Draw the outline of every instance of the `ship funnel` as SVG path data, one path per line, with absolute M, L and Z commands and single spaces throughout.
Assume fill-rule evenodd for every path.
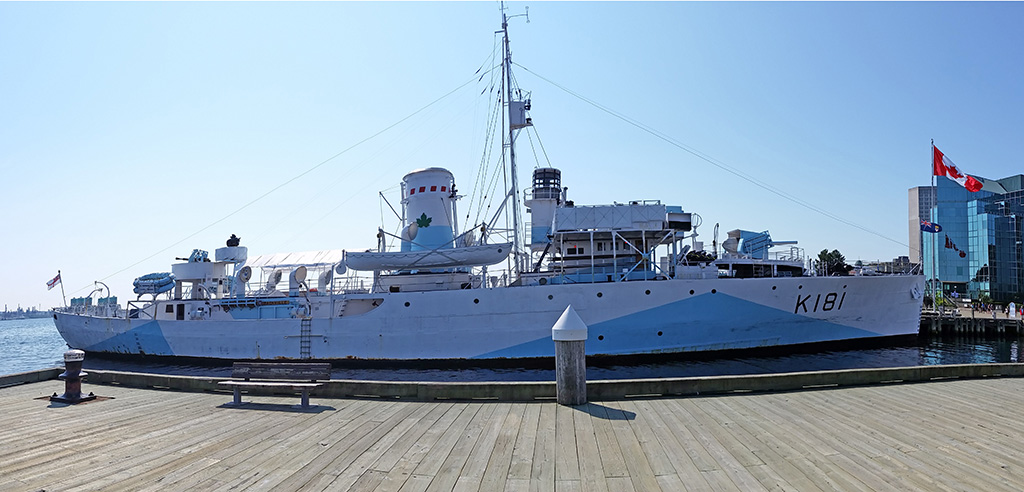
M 530 243 L 531 249 L 543 249 L 549 242 L 548 236 L 552 230 L 555 211 L 560 202 L 562 190 L 561 185 L 561 171 L 555 168 L 538 168 L 533 171 L 533 183 L 531 188 L 527 191 L 526 204 L 530 211 L 531 217 L 531 239 Z
M 411 172 L 404 177 L 402 182 L 404 214 L 407 222 L 402 235 L 403 249 L 413 251 L 431 250 L 437 248 L 452 248 L 454 237 L 454 201 L 457 197 L 453 175 L 448 170 L 440 168 L 428 168 Z

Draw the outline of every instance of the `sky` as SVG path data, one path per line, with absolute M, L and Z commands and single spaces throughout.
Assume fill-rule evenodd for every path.
M 60 270 L 67 297 L 87 295 L 100 279 L 123 301 L 134 298 L 130 281 L 144 274 L 163 271 L 196 248 L 212 251 L 236 233 L 251 256 L 276 252 L 374 248 L 376 228 L 396 229 L 379 191 L 397 205 L 396 186 L 410 170 L 437 165 L 453 171 L 470 219 L 482 214 L 478 170 L 496 159 L 484 152 L 490 106 L 488 94 L 501 15 L 497 2 L 129 3 L 0 3 L 0 256 L 3 266 L 0 299 L 9 309 L 61 305 L 61 292 L 44 284 Z M 509 27 L 516 83 L 531 93 L 534 128 L 519 138 L 520 182 L 527 183 L 534 167 L 556 166 L 577 205 L 656 199 L 701 215 L 700 238 L 710 245 L 713 228 L 770 231 L 774 240 L 797 240 L 808 256 L 838 248 L 849 260 L 888 260 L 908 253 L 908 188 L 930 184 L 930 140 L 965 172 L 995 179 L 1024 172 L 1016 146 L 1024 132 L 1024 3 L 510 2 L 511 21 Z

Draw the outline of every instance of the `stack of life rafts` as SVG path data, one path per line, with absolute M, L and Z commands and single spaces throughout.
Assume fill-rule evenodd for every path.
M 175 277 L 172 273 L 166 272 L 164 273 L 152 273 L 136 278 L 133 283 L 134 287 L 133 292 L 139 295 L 148 294 L 157 295 L 171 290 L 175 284 Z

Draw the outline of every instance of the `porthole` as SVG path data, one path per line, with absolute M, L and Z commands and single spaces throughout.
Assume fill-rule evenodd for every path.
M 598 338 L 598 340 L 603 340 L 604 338 L 604 336 L 603 335 L 599 335 Z
M 598 292 L 597 295 L 598 298 L 603 297 L 603 293 L 602 292 Z
M 477 298 L 476 300 L 475 298 L 473 302 L 476 304 L 480 303 L 479 302 L 479 299 Z
M 772 286 L 772 290 L 776 290 L 777 286 Z
M 663 335 L 663 332 L 661 331 L 660 330 L 657 334 L 659 337 Z
M 690 290 L 689 293 L 691 295 L 693 295 L 695 291 L 694 290 Z
M 798 285 L 798 289 L 802 289 L 802 285 Z
M 409 302 L 405 302 L 404 305 L 405 307 L 409 307 L 410 305 L 410 303 Z
M 554 299 L 553 298 L 553 295 L 549 295 L 546 297 L 550 300 Z
M 717 290 L 716 289 L 712 289 L 711 292 L 712 294 L 716 294 L 717 292 Z
M 651 293 L 651 291 L 649 290 L 645 290 L 645 294 L 648 295 L 652 294 Z

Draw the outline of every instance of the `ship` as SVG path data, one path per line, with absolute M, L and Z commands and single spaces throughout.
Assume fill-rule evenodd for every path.
M 920 275 L 828 275 L 818 272 L 795 241 L 775 241 L 767 230 L 732 229 L 719 244 L 717 223 L 710 249 L 697 235 L 704 219 L 696 212 L 653 199 L 587 206 L 571 201 L 560 167 L 533 168 L 530 186 L 519 189 L 515 149 L 516 135 L 533 125 L 531 95 L 513 84 L 507 13 L 502 13 L 503 52 L 501 98 L 503 157 L 511 180 L 496 213 L 486 220 L 459 228 L 455 175 L 441 167 L 414 170 L 401 178 L 399 225 L 393 234 L 379 228 L 375 247 L 362 251 L 331 250 L 251 256 L 235 235 L 213 253 L 198 248 L 164 272 L 142 275 L 134 282 L 136 298 L 121 306 L 115 296 L 74 298 L 70 306 L 54 309 L 55 325 L 70 347 L 100 354 L 238 360 L 490 361 L 553 358 L 551 327 L 569 306 L 587 326 L 586 354 L 593 357 L 641 356 L 789 346 L 913 335 L 919 327 L 925 279 Z

